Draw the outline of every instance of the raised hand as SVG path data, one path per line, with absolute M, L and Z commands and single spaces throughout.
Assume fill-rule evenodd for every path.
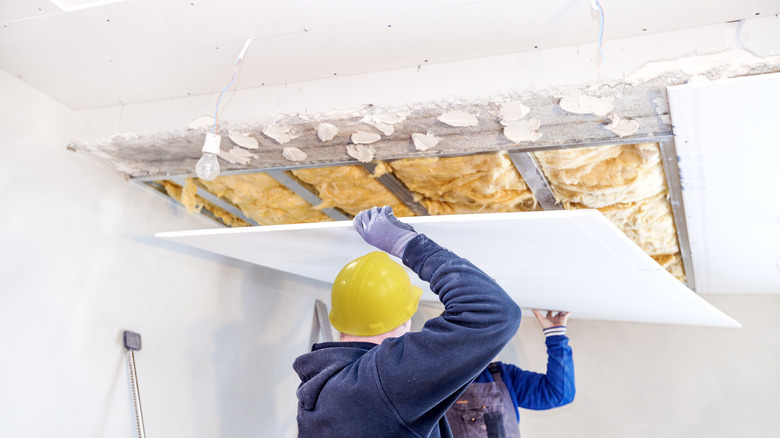
M 547 311 L 546 315 L 543 315 L 539 310 L 533 310 L 533 312 L 543 329 L 546 329 L 552 327 L 557 327 L 566 326 L 568 319 L 570 315 L 570 312 L 561 312 Z
M 395 217 L 391 207 L 385 206 L 383 207 L 376 207 L 362 211 L 356 215 L 353 221 L 353 225 L 357 231 L 366 242 L 373 246 L 399 258 L 401 258 L 408 242 L 419 234 L 410 226 L 402 222 Z

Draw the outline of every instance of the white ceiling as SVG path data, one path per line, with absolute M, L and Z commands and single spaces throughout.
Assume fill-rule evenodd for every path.
M 231 75 L 236 57 L 248 37 L 253 38 L 235 87 L 245 88 L 361 73 L 529 50 L 596 42 L 600 21 L 589 0 L 554 0 L 531 2 L 512 0 L 289 0 L 279 1 L 237 0 L 127 0 L 66 12 L 48 0 L 3 0 L 0 5 L 0 68 L 74 109 L 147 101 L 219 92 Z M 606 14 L 605 39 L 700 26 L 776 13 L 780 9 L 777 0 L 619 0 L 600 0 Z M 69 5 L 84 0 L 62 0 Z

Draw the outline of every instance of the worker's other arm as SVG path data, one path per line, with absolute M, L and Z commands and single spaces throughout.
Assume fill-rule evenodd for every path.
M 547 353 L 548 357 L 546 374 L 542 374 L 519 370 L 518 368 L 510 365 L 507 370 L 511 376 L 512 387 L 509 389 L 514 392 L 519 407 L 536 410 L 549 409 L 562 406 L 572 402 L 575 396 L 574 368 L 572 350 L 568 343 L 569 339 L 565 334 L 569 313 L 549 311 L 545 314 L 534 309 L 535 315 L 546 336 Z

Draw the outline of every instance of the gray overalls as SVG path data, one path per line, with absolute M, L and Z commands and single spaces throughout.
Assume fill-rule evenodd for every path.
M 513 404 L 508 389 L 503 381 L 497 363 L 491 363 L 488 368 L 495 382 L 489 383 L 472 383 L 451 408 L 447 411 L 446 416 L 455 438 L 520 438 L 519 424 L 516 414 L 516 409 Z

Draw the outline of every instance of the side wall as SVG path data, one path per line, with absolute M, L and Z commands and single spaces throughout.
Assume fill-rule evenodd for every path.
M 141 333 L 144 347 L 135 355 L 147 432 L 151 436 L 295 436 L 296 377 L 290 368 L 293 358 L 307 349 L 311 319 L 313 296 L 323 290 L 320 284 L 155 240 L 154 232 L 213 227 L 212 223 L 183 210 L 172 202 L 64 148 L 73 135 L 73 112 L 0 70 L 0 127 L 4 160 L 0 161 L 0 196 L 4 206 L 0 221 L 0 344 L 3 350 L 0 371 L 0 436 L 136 437 L 121 331 L 130 330 Z

